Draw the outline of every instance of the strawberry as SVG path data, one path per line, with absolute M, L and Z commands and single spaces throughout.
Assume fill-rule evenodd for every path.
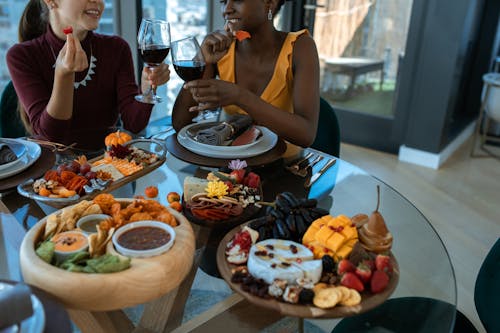
M 354 289 L 360 292 L 364 291 L 364 286 L 361 280 L 355 274 L 351 272 L 348 272 L 343 275 L 340 283 L 344 286 L 349 288 Z
M 256 174 L 252 172 L 249 172 L 247 176 L 245 177 L 243 182 L 244 184 L 245 185 L 252 188 L 259 188 L 260 186 L 260 177 Z
M 236 183 L 242 184 L 244 180 L 246 171 L 244 170 L 246 169 L 238 169 L 232 171 L 229 176 L 230 177 L 234 179 Z
M 343 259 L 338 263 L 337 272 L 340 275 L 349 272 L 354 272 L 356 268 L 348 259 Z
M 361 263 L 367 265 L 370 269 L 373 272 L 376 268 L 374 260 L 370 259 L 365 259 L 361 261 Z
M 384 291 L 387 286 L 389 282 L 389 278 L 387 274 L 384 271 L 380 270 L 376 270 L 373 274 L 372 278 L 370 282 L 371 291 L 374 293 L 378 293 Z
M 371 271 L 369 266 L 365 264 L 361 263 L 356 267 L 355 272 L 355 274 L 365 283 L 369 282 L 372 275 L 372 271 Z
M 387 273 L 391 273 L 393 270 L 392 264 L 389 256 L 380 254 L 376 256 L 375 261 L 375 266 L 377 270 L 383 271 Z
M 67 27 L 63 29 L 63 33 L 66 35 L 71 33 L 73 32 L 73 28 L 70 26 Z

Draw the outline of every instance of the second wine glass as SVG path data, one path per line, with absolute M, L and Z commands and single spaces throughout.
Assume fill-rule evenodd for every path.
M 145 64 L 153 70 L 163 62 L 167 56 L 170 50 L 170 27 L 168 22 L 162 20 L 142 19 L 140 28 L 138 34 L 138 44 L 141 57 Z M 156 104 L 162 101 L 160 97 L 156 95 L 156 88 L 152 86 L 141 95 L 135 96 L 135 99 L 140 102 L 152 104 Z

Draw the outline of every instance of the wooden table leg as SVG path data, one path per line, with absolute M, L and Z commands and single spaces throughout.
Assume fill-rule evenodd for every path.
M 68 312 L 72 321 L 74 322 L 83 333 L 124 333 L 131 332 L 135 329 L 133 324 L 123 311 L 119 310 L 115 311 L 101 312 L 93 312 L 69 309 Z

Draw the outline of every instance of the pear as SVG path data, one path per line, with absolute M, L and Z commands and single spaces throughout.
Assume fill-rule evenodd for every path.
M 373 211 L 369 217 L 368 222 L 365 226 L 368 234 L 374 234 L 383 237 L 390 232 L 387 227 L 384 219 L 382 215 L 379 211 L 380 199 L 380 187 L 381 186 L 377 185 L 377 205 L 375 211 Z

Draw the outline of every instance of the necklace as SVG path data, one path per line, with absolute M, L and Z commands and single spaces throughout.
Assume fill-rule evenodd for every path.
M 97 62 L 97 60 L 93 55 L 92 44 L 90 44 L 90 63 L 86 74 L 83 80 L 76 82 L 74 82 L 74 88 L 77 89 L 81 86 L 86 86 L 87 82 L 92 80 L 90 79 L 92 79 L 91 75 L 95 73 L 94 69 L 96 66 L 95 62 Z M 54 58 L 54 63 L 52 67 L 55 68 L 57 58 L 54 51 L 52 47 L 53 46 L 49 44 L 52 53 Z

